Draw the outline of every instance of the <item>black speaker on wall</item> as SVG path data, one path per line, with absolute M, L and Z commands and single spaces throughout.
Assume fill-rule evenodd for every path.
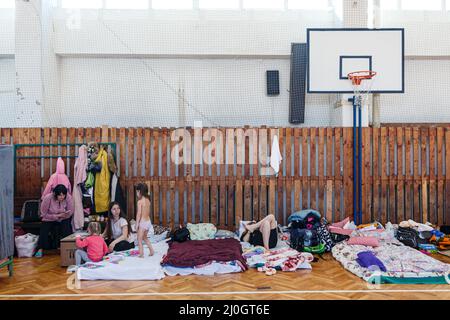
M 306 43 L 293 43 L 291 49 L 291 71 L 290 94 L 289 123 L 294 124 L 303 124 L 305 120 L 305 106 L 307 73 L 308 55 L 308 48 Z
M 267 72 L 266 70 L 267 86 L 267 95 L 271 96 L 278 95 L 280 94 L 279 77 L 279 71 L 277 70 L 268 70 Z

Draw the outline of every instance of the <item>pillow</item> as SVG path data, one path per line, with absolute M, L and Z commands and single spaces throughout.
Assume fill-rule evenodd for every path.
M 215 238 L 235 238 L 236 236 L 236 234 L 230 231 L 226 230 L 218 230 L 215 235 Z
M 331 226 L 339 228 L 343 228 L 350 220 L 351 219 L 347 217 L 347 218 L 342 221 L 335 223 L 331 224 Z
M 347 244 L 352 245 L 359 245 L 366 246 L 377 247 L 379 246 L 379 242 L 377 238 L 373 237 L 351 237 L 347 242 Z
M 190 235 L 190 239 L 193 240 L 205 240 L 214 239 L 217 229 L 213 224 L 207 223 L 194 224 L 188 223 L 187 226 L 188 231 L 189 229 Z
M 238 235 L 239 239 L 241 238 L 242 234 L 246 229 L 245 230 L 245 225 L 249 223 L 250 222 L 252 221 L 240 221 L 239 229 L 238 231 Z
M 344 235 L 350 236 L 353 232 L 353 230 L 344 229 L 331 226 L 329 228 L 329 232 L 332 233 Z
M 166 227 L 159 225 L 155 225 L 153 226 L 154 230 L 154 234 L 156 235 L 160 235 L 166 232 L 168 233 L 166 234 L 170 234 L 171 233 L 171 229 L 170 227 Z

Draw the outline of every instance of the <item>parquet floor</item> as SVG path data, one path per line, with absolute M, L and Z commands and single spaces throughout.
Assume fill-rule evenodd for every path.
M 46 255 L 43 259 L 16 259 L 14 267 L 14 276 L 9 279 L 6 267 L 0 270 L 0 299 L 25 299 L 29 300 L 44 299 L 114 299 L 199 299 L 203 300 L 218 299 L 224 300 L 243 299 L 249 300 L 300 299 L 316 300 L 335 299 L 355 300 L 364 299 L 450 299 L 450 285 L 383 285 L 376 289 L 369 288 L 367 283 L 342 268 L 340 264 L 329 255 L 324 256 L 325 260 L 314 263 L 312 271 L 299 271 L 295 273 L 279 273 L 274 276 L 270 277 L 253 270 L 238 274 L 210 276 L 167 277 L 160 281 L 84 281 L 76 283 L 72 274 L 66 274 L 66 269 L 59 266 L 59 258 L 58 254 Z M 439 256 L 441 260 L 450 263 L 450 258 Z

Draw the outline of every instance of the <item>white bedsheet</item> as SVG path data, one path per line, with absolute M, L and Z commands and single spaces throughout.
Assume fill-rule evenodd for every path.
M 137 280 L 159 280 L 164 278 L 165 276 L 164 272 L 160 264 L 162 257 L 168 252 L 168 244 L 165 242 L 161 242 L 152 245 L 155 251 L 154 255 L 150 257 L 148 256 L 149 252 L 148 248 L 144 245 L 145 256 L 144 258 L 134 257 L 125 257 L 123 260 L 116 264 L 108 261 L 104 261 L 97 263 L 93 263 L 93 265 L 101 267 L 95 269 L 91 269 L 83 267 L 78 268 L 77 273 L 77 278 L 80 280 L 126 280 L 130 281 Z M 110 257 L 114 257 L 116 255 L 111 253 Z
M 215 274 L 225 274 L 242 272 L 241 267 L 236 263 L 229 263 L 225 264 L 221 263 L 213 263 L 206 266 L 199 268 L 179 268 L 171 266 L 165 266 L 163 269 L 167 276 L 175 276 L 179 275 L 181 276 L 194 275 L 211 276 Z

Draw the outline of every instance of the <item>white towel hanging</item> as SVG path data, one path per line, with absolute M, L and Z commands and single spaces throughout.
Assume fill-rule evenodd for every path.
M 279 144 L 278 137 L 276 134 L 273 138 L 272 144 L 270 161 L 270 165 L 275 172 L 275 174 L 278 174 L 280 170 L 280 166 L 281 162 L 283 159 L 281 154 Z

